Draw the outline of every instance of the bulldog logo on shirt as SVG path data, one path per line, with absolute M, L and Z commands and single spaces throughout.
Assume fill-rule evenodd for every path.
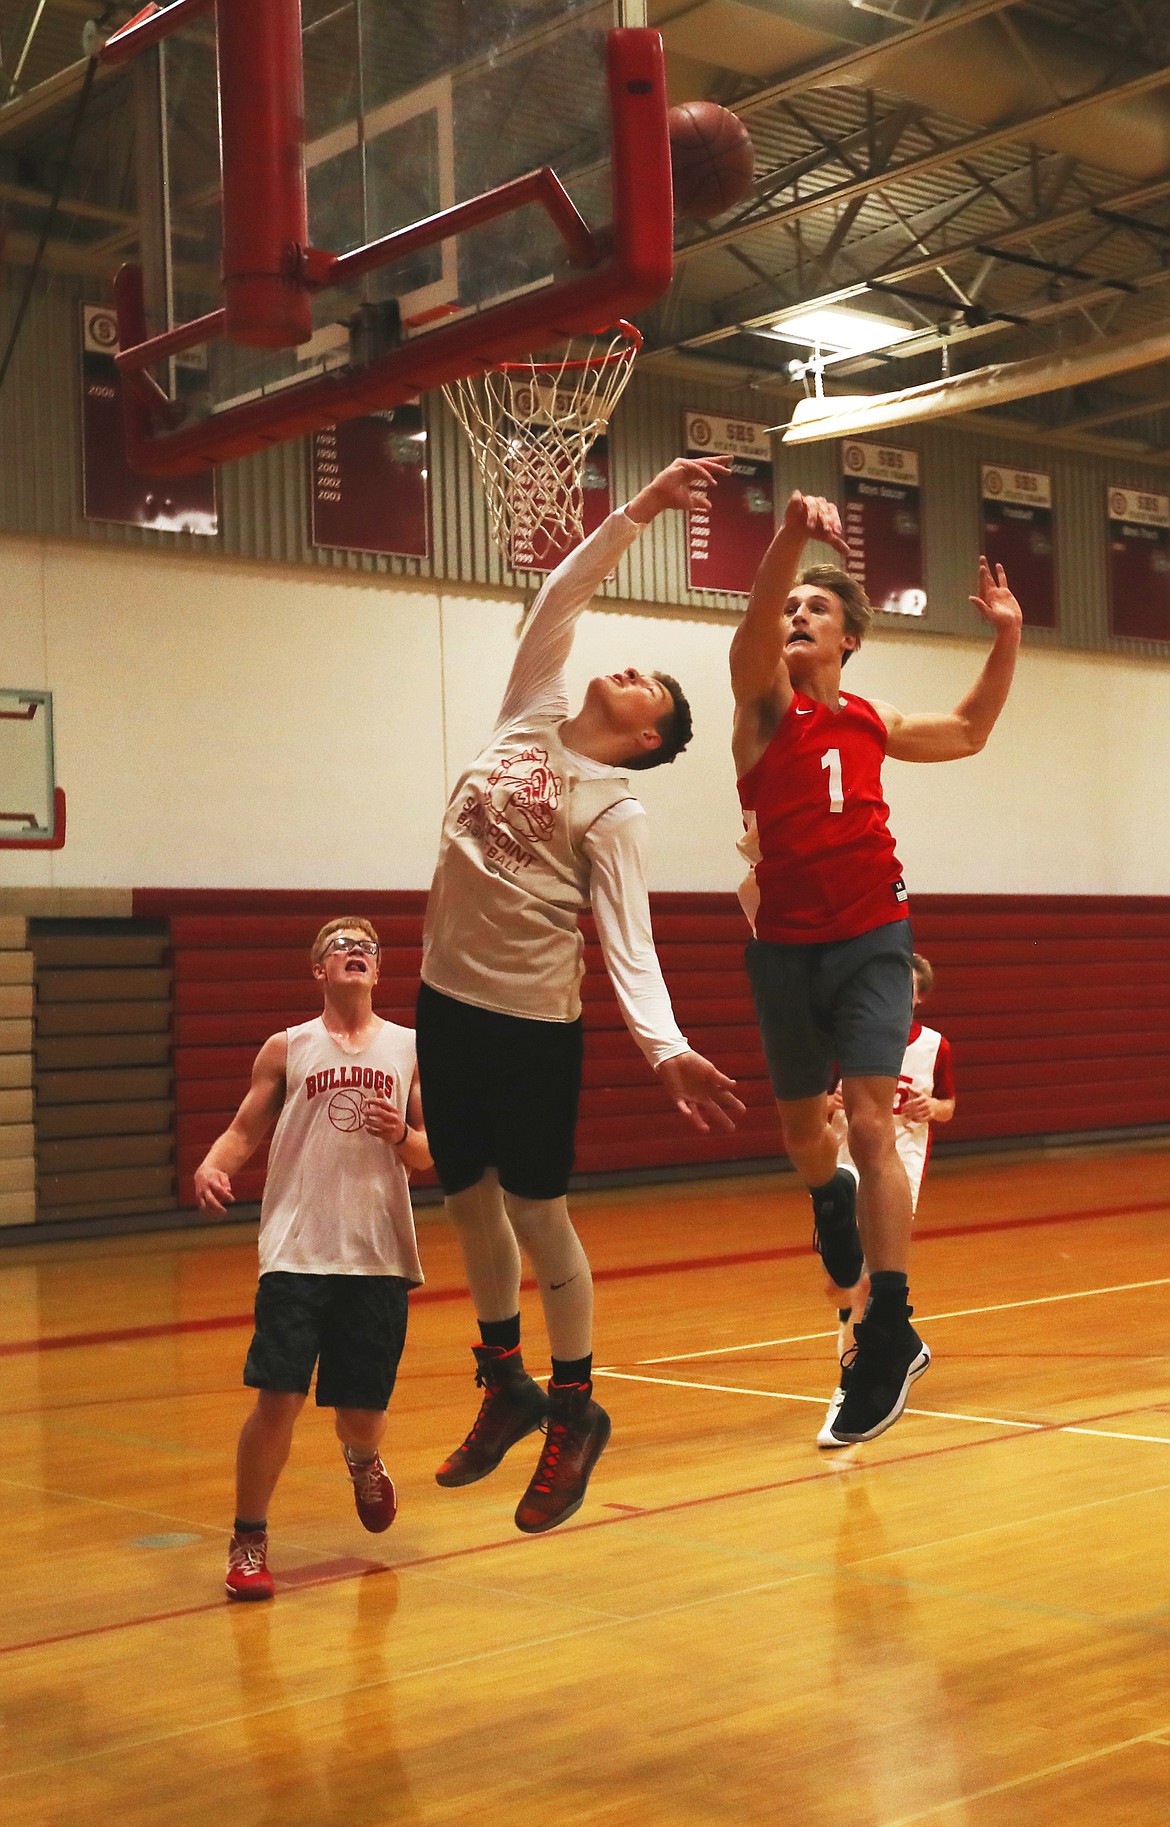
M 489 801 L 495 814 L 519 836 L 537 840 L 547 839 L 552 833 L 563 790 L 562 780 L 549 766 L 548 750 L 534 746 L 511 756 L 488 776 Z

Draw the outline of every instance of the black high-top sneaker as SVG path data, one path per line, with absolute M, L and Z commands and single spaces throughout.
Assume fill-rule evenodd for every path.
M 545 1393 L 525 1369 L 519 1346 L 507 1352 L 498 1347 L 481 1345 L 472 1347 L 477 1366 L 476 1384 L 485 1391 L 479 1413 L 466 1439 L 441 1465 L 434 1476 L 441 1486 L 454 1487 L 473 1483 L 492 1472 L 512 1446 L 539 1426 L 550 1406 Z
M 843 1289 L 855 1287 L 864 1270 L 864 1257 L 856 1219 L 857 1183 L 846 1169 L 838 1169 L 825 1188 L 812 1195 L 814 1215 L 813 1247 L 819 1252 L 826 1273 L 836 1286 Z
M 561 1385 L 551 1382 L 548 1387 L 549 1409 L 544 1425 L 545 1441 L 538 1465 L 514 1516 L 518 1528 L 529 1534 L 548 1531 L 576 1513 L 582 1505 L 592 1471 L 611 1434 L 610 1416 L 592 1398 L 592 1383 Z
M 909 1322 L 913 1309 L 908 1307 L 895 1317 L 875 1317 L 873 1310 L 854 1326 L 855 1345 L 843 1362 L 843 1401 L 829 1426 L 834 1442 L 844 1445 L 870 1440 L 887 1430 L 901 1415 L 912 1383 L 928 1369 L 932 1354 Z

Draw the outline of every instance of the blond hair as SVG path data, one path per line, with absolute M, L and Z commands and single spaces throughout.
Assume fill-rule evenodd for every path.
M 796 581 L 802 585 L 812 585 L 831 591 L 842 603 L 845 631 L 854 637 L 855 649 L 860 648 L 864 636 L 872 622 L 872 609 L 864 587 L 840 567 L 829 564 L 818 564 L 804 568 Z M 849 657 L 847 652 L 843 657 L 843 663 Z
M 929 994 L 933 986 L 934 976 L 933 968 L 925 956 L 915 952 L 912 956 L 913 975 L 918 979 L 920 996 L 924 997 Z
M 320 929 L 313 942 L 310 955 L 312 964 L 316 965 L 322 962 L 329 940 L 340 931 L 357 931 L 371 939 L 380 946 L 379 936 L 371 923 L 363 917 L 345 917 L 332 920 Z

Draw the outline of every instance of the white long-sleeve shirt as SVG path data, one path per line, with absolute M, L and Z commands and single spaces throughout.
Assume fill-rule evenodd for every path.
M 433 988 L 477 1004 L 556 1020 L 576 1017 L 581 941 L 574 933 L 573 948 L 556 944 L 576 922 L 571 884 L 542 873 L 538 841 L 551 833 L 564 784 L 529 738 L 545 730 L 556 741 L 569 710 L 565 672 L 578 617 L 640 530 L 622 509 L 610 517 L 550 575 L 539 593 L 524 629 L 491 742 L 452 794 L 427 920 L 422 976 Z M 571 766 L 577 794 L 596 781 L 604 811 L 583 821 L 575 844 L 587 867 L 587 891 L 606 965 L 626 1024 L 652 1067 L 689 1049 L 675 1019 L 653 944 L 645 863 L 646 817 L 623 772 L 561 746 L 560 753 Z M 517 942 L 509 955 L 503 919 L 490 923 L 494 909 L 476 923 L 474 905 L 506 880 L 515 898 Z M 548 980 L 547 1006 L 532 1008 L 525 947 L 555 960 L 538 987 Z M 530 882 L 552 882 L 565 893 L 524 895 L 525 870 Z M 556 977 L 570 969 L 573 994 L 564 1000 Z M 523 974 L 527 1001 L 517 996 Z

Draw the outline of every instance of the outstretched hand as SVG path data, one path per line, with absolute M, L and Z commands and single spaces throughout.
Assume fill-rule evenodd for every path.
M 1022 628 L 1022 611 L 1008 584 L 1003 564 L 996 564 L 994 577 L 988 559 L 981 554 L 979 566 L 978 593 L 969 598 L 996 632 Z
M 707 490 L 732 471 L 732 458 L 722 456 L 712 456 L 694 459 L 680 458 L 670 464 L 628 504 L 627 512 L 631 518 L 642 524 L 647 524 L 661 512 L 669 508 L 692 510 L 705 504 Z
M 746 1107 L 734 1093 L 735 1081 L 721 1072 L 707 1059 L 691 1050 L 664 1061 L 655 1071 L 675 1106 L 691 1125 L 702 1133 L 709 1133 L 712 1127 L 728 1132 L 735 1129 L 735 1117 L 743 1115 Z
M 800 532 L 805 540 L 818 540 L 831 546 L 844 557 L 849 556 L 849 546 L 844 533 L 839 511 L 834 503 L 823 497 L 808 495 L 795 491 L 790 497 L 785 510 L 783 525 L 785 532 Z

